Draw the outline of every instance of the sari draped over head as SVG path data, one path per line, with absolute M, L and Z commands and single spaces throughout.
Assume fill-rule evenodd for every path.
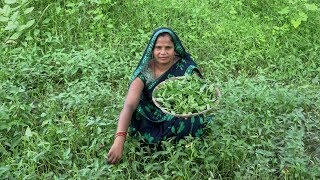
M 139 78 L 143 81 L 144 87 L 139 104 L 132 117 L 130 127 L 130 131 L 132 135 L 142 135 L 146 143 L 158 143 L 169 138 L 174 138 L 177 140 L 189 135 L 194 136 L 200 136 L 203 134 L 202 130 L 204 126 L 204 117 L 201 115 L 188 118 L 187 119 L 175 117 L 171 115 L 163 113 L 152 101 L 152 92 L 157 85 L 163 81 L 171 77 L 183 76 L 189 74 L 197 73 L 200 74 L 196 64 L 191 57 L 189 53 L 187 53 L 180 40 L 174 31 L 168 28 L 159 28 L 154 31 L 148 44 L 138 65 L 130 79 L 130 85 L 134 79 Z M 150 67 L 150 63 L 152 60 L 153 48 L 156 42 L 158 36 L 163 33 L 167 33 L 172 37 L 177 60 L 169 69 L 158 78 L 154 78 Z

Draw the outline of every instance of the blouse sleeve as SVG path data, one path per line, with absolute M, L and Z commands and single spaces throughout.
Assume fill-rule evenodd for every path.
M 146 78 L 141 72 L 136 76 L 139 78 L 143 81 L 144 85 L 146 84 Z

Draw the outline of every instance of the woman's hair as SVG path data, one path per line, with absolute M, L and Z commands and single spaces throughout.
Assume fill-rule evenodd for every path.
M 163 32 L 159 34 L 156 40 L 156 42 L 159 37 L 169 36 L 171 41 L 173 42 L 173 39 L 171 35 L 167 32 Z

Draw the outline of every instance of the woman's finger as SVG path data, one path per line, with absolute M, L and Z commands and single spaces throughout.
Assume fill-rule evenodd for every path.
M 112 163 L 115 158 L 114 157 L 111 153 L 109 153 L 107 158 L 107 162 L 110 163 Z
M 114 158 L 110 159 L 110 164 L 115 164 L 116 162 L 116 157 L 112 157 Z
M 108 163 L 111 164 L 113 164 L 114 158 L 112 157 L 108 159 Z
M 120 159 L 121 158 L 117 155 L 115 155 L 113 159 L 112 164 L 118 163 Z

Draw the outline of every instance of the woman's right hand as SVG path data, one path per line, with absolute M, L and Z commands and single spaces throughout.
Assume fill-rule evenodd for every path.
M 144 86 L 144 82 L 139 78 L 135 78 L 132 82 L 129 88 L 127 96 L 122 111 L 120 112 L 117 130 L 117 132 L 127 132 L 130 121 L 132 117 L 133 112 L 135 111 L 138 106 L 140 99 Z M 123 136 L 117 136 L 114 140 L 114 142 L 109 151 L 107 155 L 107 162 L 111 164 L 114 164 L 120 161 L 121 157 L 122 157 L 123 149 L 125 141 L 125 137 Z
M 114 164 L 120 161 L 122 156 L 123 150 L 125 139 L 126 138 L 122 136 L 118 136 L 114 141 L 114 142 L 109 151 L 107 155 L 107 162 L 111 164 Z

